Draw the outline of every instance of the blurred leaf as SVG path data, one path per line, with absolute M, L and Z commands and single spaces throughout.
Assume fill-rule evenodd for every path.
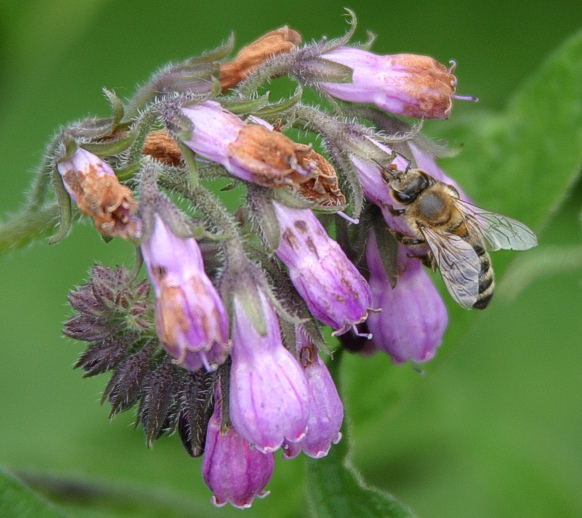
M 582 32 L 579 32 L 551 55 L 541 67 L 514 95 L 504 113 L 498 114 L 477 113 L 452 124 L 439 135 L 445 136 L 455 144 L 462 138 L 464 146 L 462 152 L 452 160 L 442 162 L 450 176 L 458 180 L 478 206 L 521 220 L 539 233 L 572 191 L 581 171 L 582 155 Z M 450 305 L 451 324 L 446 339 L 448 344 L 456 343 L 468 329 L 479 320 L 475 314 Z M 510 260 L 518 257 L 515 252 L 491 254 L 496 276 L 499 283 Z M 441 353 L 437 358 L 437 364 L 446 356 Z
M 186 497 L 179 493 L 165 488 L 151 489 L 138 484 L 122 484 L 70 477 L 55 476 L 40 472 L 23 472 L 18 474 L 29 485 L 47 495 L 75 517 L 125 517 L 154 518 L 162 516 L 166 518 L 217 518 L 221 516 L 229 516 L 229 511 L 216 509 L 208 505 L 209 498 L 197 497 Z M 2 513 L 5 498 L 0 491 L 0 516 L 24 518 L 63 518 L 68 515 L 54 513 L 50 514 L 46 511 L 32 514 L 19 514 L 13 508 L 5 507 L 12 512 Z M 31 493 L 36 499 L 40 498 Z
M 557 245 L 553 246 L 547 245 L 532 251 L 515 263 L 511 269 L 507 274 L 506 278 L 510 278 L 511 282 L 504 283 L 500 286 L 499 295 L 510 300 L 515 299 L 522 291 L 526 287 L 533 282 L 542 278 L 570 271 L 582 270 L 582 245 Z
M 358 516 L 370 518 L 379 517 L 386 518 L 391 517 L 400 518 L 413 517 L 412 512 L 391 495 L 366 485 L 361 476 L 350 463 L 347 458 L 348 448 L 348 439 L 345 435 L 346 425 L 344 425 L 344 436 L 340 443 L 332 447 L 329 453 L 325 458 L 317 459 L 306 458 L 307 478 L 307 495 L 312 515 L 317 518 L 352 518 Z
M 41 516 L 47 518 L 63 518 L 65 515 L 57 511 L 54 507 L 28 488 L 21 482 L 13 477 L 5 471 L 0 470 L 0 516 L 24 518 L 37 518 Z
M 449 132 L 445 127 L 441 136 L 447 136 L 455 142 L 461 137 L 464 142 L 464 149 L 454 160 L 446 161 L 445 166 L 462 184 L 479 206 L 520 219 L 538 230 L 558 208 L 579 176 L 582 162 L 582 32 L 579 32 L 554 53 L 513 96 L 505 113 L 494 115 L 483 114 L 466 117 L 458 124 L 452 124 Z
M 412 512 L 391 495 L 376 488 L 367 486 L 362 477 L 349 460 L 349 425 L 346 418 L 342 428 L 343 439 L 331 448 L 327 456 L 321 459 L 305 458 L 307 477 L 306 491 L 311 513 L 314 518 L 350 518 L 355 517 L 410 518 L 414 517 Z M 339 390 L 340 382 L 340 367 L 342 355 L 338 352 L 334 361 L 330 363 L 329 369 Z

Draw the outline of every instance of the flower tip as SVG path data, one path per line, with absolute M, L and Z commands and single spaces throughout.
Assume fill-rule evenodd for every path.
M 225 506 L 227 502 L 226 500 L 222 501 L 220 501 L 214 494 L 211 498 L 211 501 L 214 506 L 219 508 Z
M 271 445 L 261 446 L 255 443 L 251 444 L 253 448 L 261 453 L 266 454 L 271 454 L 278 450 L 283 445 L 283 441 L 281 441 L 275 445 Z
M 288 437 L 287 440 L 291 443 L 296 443 L 300 442 L 306 437 L 308 429 L 307 426 L 306 426 L 302 432 L 296 437 Z

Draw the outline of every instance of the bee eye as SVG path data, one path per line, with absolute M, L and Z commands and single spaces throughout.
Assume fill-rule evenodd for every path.
M 405 204 L 410 203 L 416 199 L 419 194 L 428 187 L 428 181 L 426 175 L 416 175 L 412 177 L 402 189 L 394 192 L 394 198 L 399 202 Z
M 406 204 L 410 202 L 415 198 L 417 193 L 412 193 L 404 191 L 394 191 L 394 197 L 397 201 L 401 203 Z

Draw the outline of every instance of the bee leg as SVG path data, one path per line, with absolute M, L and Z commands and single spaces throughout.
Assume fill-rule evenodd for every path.
M 437 268 L 437 266 L 435 258 L 433 254 L 429 251 L 427 254 L 421 257 L 423 264 L 433 272 L 435 272 Z
M 398 241 L 402 244 L 408 246 L 413 246 L 420 245 L 425 243 L 425 240 L 410 237 L 405 235 L 400 232 L 396 231 L 392 231 L 392 232 Z
M 395 209 L 392 205 L 385 203 L 381 204 L 394 216 L 400 216 L 406 213 L 406 209 Z

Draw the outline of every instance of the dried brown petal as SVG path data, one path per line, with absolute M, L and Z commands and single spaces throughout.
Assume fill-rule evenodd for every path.
M 267 187 L 278 187 L 301 184 L 316 175 L 316 171 L 311 171 L 302 166 L 303 161 L 310 152 L 310 147 L 295 142 L 280 132 L 270 130 L 262 125 L 245 125 L 239 132 L 238 136 L 234 142 L 228 145 L 228 152 L 232 162 L 248 171 L 253 183 Z
M 285 26 L 281 28 L 270 32 L 246 46 L 239 52 L 233 61 L 221 65 L 220 70 L 220 81 L 223 92 L 233 87 L 242 81 L 249 75 L 256 70 L 269 58 L 274 55 L 291 51 L 301 44 L 302 39 L 301 35 L 297 32 Z
M 346 199 L 340 189 L 336 173 L 334 167 L 321 155 L 309 148 L 309 146 L 304 146 L 310 150 L 302 159 L 301 164 L 304 168 L 315 171 L 316 176 L 299 185 L 299 192 L 306 198 L 314 202 L 323 207 L 331 207 L 344 206 L 346 203 Z
M 151 131 L 147 136 L 143 150 L 144 154 L 149 155 L 153 158 L 165 164 L 172 166 L 181 166 L 183 162 L 182 154 L 180 148 L 166 130 L 162 130 Z
M 93 168 L 83 172 L 75 171 L 69 171 L 63 175 L 64 181 L 73 195 L 81 212 L 93 218 L 97 230 L 104 235 L 113 236 L 130 237 L 134 232 L 134 223 L 131 217 L 136 209 L 136 203 L 129 188 L 121 184 L 115 176 L 107 175 L 99 175 Z

